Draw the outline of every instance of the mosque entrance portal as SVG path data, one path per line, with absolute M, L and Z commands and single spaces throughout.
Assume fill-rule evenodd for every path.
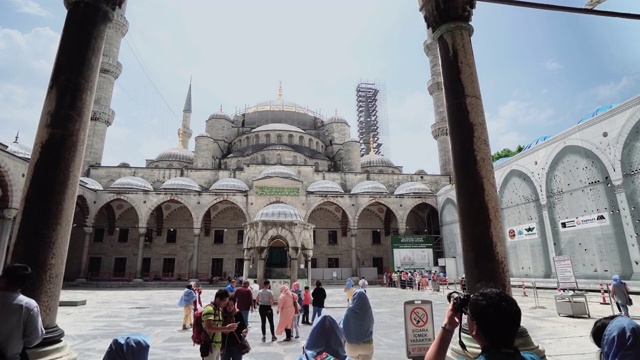
M 266 269 L 279 268 L 288 268 L 288 248 L 283 240 L 279 239 L 271 240 L 269 247 L 266 262 Z

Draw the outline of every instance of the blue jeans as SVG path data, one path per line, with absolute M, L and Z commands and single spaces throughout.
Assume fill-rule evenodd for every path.
M 622 314 L 626 316 L 630 315 L 629 314 L 629 310 L 628 305 L 619 304 L 619 305 L 621 309 Z
M 324 308 L 320 307 L 313 306 L 313 313 L 311 323 L 313 323 L 317 314 L 317 317 L 320 317 L 322 314 L 323 309 Z
M 222 355 L 221 360 L 242 360 L 243 356 L 239 346 L 235 346 L 233 347 L 227 348 L 224 350 L 224 354 Z
M 246 310 L 248 311 L 240 311 L 243 317 L 245 322 L 245 326 L 249 327 L 248 326 L 249 315 L 250 311 Z

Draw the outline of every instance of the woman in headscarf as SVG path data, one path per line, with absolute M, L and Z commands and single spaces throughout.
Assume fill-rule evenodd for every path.
M 302 353 L 297 360 L 335 359 L 342 360 L 347 360 L 347 355 L 344 346 L 344 337 L 340 327 L 334 318 L 329 315 L 322 315 L 315 321 L 307 340 Z
M 280 295 L 278 301 L 277 313 L 280 315 L 276 331 L 276 335 L 281 335 L 284 331 L 287 337 L 282 341 L 291 341 L 292 335 L 292 326 L 296 311 L 297 296 L 289 291 L 288 285 L 282 285 L 280 289 L 281 294 Z
M 615 301 L 621 310 L 622 315 L 629 317 L 629 310 L 628 306 L 631 305 L 630 300 L 629 293 L 629 289 L 626 283 L 622 281 L 618 275 L 614 275 L 612 278 L 612 283 L 610 288 L 610 292 L 614 301 Z
M 148 356 L 150 347 L 150 341 L 148 337 L 144 335 L 126 335 L 113 339 L 109 347 L 104 355 L 103 360 L 148 360 Z
M 601 359 L 606 360 L 633 360 L 638 359 L 638 354 L 640 354 L 640 325 L 635 321 L 623 316 L 610 316 L 598 320 L 595 322 L 591 332 L 591 337 L 594 342 L 601 350 Z
M 353 296 L 354 290 L 355 292 L 354 284 L 353 280 L 350 278 L 348 278 L 345 285 L 344 292 L 346 292 L 347 300 L 348 305 L 349 305 Z
M 302 296 L 302 291 L 299 282 L 294 282 L 292 285 L 292 293 L 294 293 L 297 297 L 298 309 L 302 309 L 303 305 Z M 292 328 L 294 330 L 296 339 L 299 338 L 299 327 L 300 319 L 301 313 L 300 315 L 300 310 L 299 310 L 295 312 L 295 316 L 293 321 Z
M 222 333 L 222 346 L 223 354 L 220 360 L 242 360 L 243 355 L 241 350 L 240 343 L 247 327 L 247 325 L 241 312 L 236 309 L 236 298 L 230 297 L 226 305 L 222 310 L 223 320 L 223 326 L 235 323 L 239 324 L 234 332 Z
M 340 322 L 340 326 L 343 332 L 346 343 L 345 344 L 346 353 L 350 358 L 360 360 L 372 360 L 374 351 L 373 342 L 373 335 L 374 317 L 370 303 L 366 293 L 362 290 L 356 290 L 353 297 L 351 304 L 346 310 L 344 316 Z

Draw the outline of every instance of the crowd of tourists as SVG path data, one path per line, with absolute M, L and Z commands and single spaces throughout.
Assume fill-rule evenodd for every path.
M 434 271 L 422 270 L 409 271 L 403 270 L 402 271 L 392 272 L 385 272 L 383 275 L 383 286 L 390 287 L 394 287 L 403 289 L 425 291 L 429 289 L 439 293 L 441 285 L 447 285 L 451 282 L 447 277 L 446 273 Z M 465 290 L 464 275 L 459 281 L 463 290 Z

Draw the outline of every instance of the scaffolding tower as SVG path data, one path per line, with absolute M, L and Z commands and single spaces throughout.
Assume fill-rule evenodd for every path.
M 376 82 L 360 82 L 356 88 L 356 97 L 358 132 L 361 156 L 367 155 L 372 152 L 377 155 L 390 156 L 390 150 L 388 138 L 388 124 L 386 112 L 386 103 L 384 86 Z

